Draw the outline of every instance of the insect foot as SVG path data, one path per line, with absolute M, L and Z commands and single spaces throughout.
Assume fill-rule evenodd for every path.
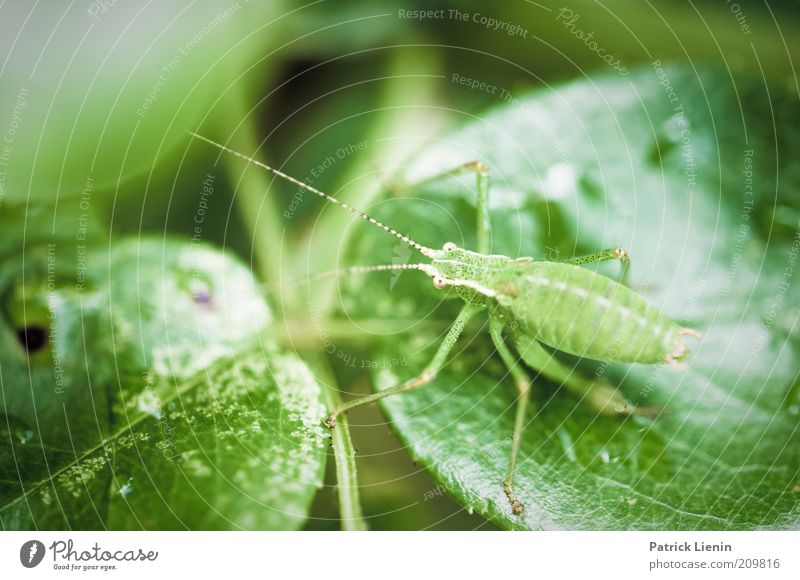
M 516 497 L 513 491 L 510 481 L 506 480 L 503 487 L 506 495 L 511 503 L 512 512 L 516 515 L 521 515 L 524 511 L 524 506 Z
M 687 370 L 687 365 L 678 361 L 676 357 L 667 355 L 664 360 L 664 363 L 673 368 L 677 370 Z M 683 352 L 678 356 L 683 356 Z
M 668 407 L 662 406 L 652 406 L 642 407 L 636 406 L 633 410 L 631 414 L 639 417 L 643 417 L 653 419 L 664 413 L 669 411 Z
M 684 336 L 691 336 L 699 341 L 701 338 L 701 334 L 693 329 L 684 327 L 679 330 L 679 335 Z
M 474 160 L 464 164 L 464 168 L 472 171 L 476 171 L 481 173 L 485 173 L 489 171 L 488 166 L 480 161 Z
M 687 365 L 681 362 L 681 361 L 687 357 L 690 351 L 686 345 L 681 341 L 679 341 L 676 346 L 675 350 L 664 358 L 663 362 L 669 366 L 678 370 L 686 370 Z M 700 333 L 693 329 L 683 327 L 678 332 L 679 336 L 689 336 L 699 341 L 701 337 Z

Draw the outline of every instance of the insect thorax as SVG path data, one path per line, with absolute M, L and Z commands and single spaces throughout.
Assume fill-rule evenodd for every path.
M 508 281 L 514 274 L 514 265 L 517 261 L 506 256 L 498 255 L 488 255 L 458 248 L 451 250 L 445 251 L 443 255 L 432 260 L 432 264 L 443 277 L 454 282 L 453 289 L 457 296 L 468 302 L 486 304 L 493 300 L 503 289 Z

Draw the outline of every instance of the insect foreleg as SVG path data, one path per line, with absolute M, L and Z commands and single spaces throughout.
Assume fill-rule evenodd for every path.
M 530 397 L 531 379 L 513 355 L 503 340 L 502 333 L 504 324 L 501 319 L 493 317 L 490 321 L 490 334 L 498 353 L 514 379 L 518 394 L 512 443 L 509 465 L 504 485 L 504 490 L 511 504 L 513 513 L 520 514 L 524 511 L 524 506 L 515 496 L 512 485 L 516 463 L 520 448 L 523 431 L 525 427 L 526 412 Z
M 613 386 L 599 379 L 595 381 L 589 380 L 557 359 L 550 353 L 546 351 L 536 339 L 526 335 L 519 335 L 517 339 L 517 347 L 522 358 L 529 366 L 555 382 L 563 385 L 600 413 L 611 415 L 632 413 L 635 409 Z
M 335 427 L 336 417 L 340 414 L 353 408 L 372 403 L 393 394 L 415 390 L 429 383 L 433 380 L 444 365 L 448 356 L 468 322 L 482 308 L 468 303 L 462 309 L 443 340 L 432 360 L 419 376 L 379 392 L 356 399 L 343 404 L 334 409 L 325 421 L 325 425 L 331 429 Z
M 622 266 L 622 278 L 623 283 L 627 281 L 627 277 L 629 268 L 630 260 L 629 252 L 620 247 L 606 249 L 586 255 L 573 257 L 563 260 L 563 262 L 576 265 L 580 265 L 601 262 L 611 260 L 619 260 Z

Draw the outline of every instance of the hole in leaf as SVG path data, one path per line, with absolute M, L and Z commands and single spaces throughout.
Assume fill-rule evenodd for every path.
M 20 343 L 28 353 L 35 353 L 43 349 L 46 345 L 48 339 L 46 329 L 41 326 L 30 326 L 17 329 L 17 336 Z

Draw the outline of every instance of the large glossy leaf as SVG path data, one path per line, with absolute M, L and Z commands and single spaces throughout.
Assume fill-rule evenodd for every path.
M 278 33 L 273 23 L 281 14 L 279 3 L 229 2 L 218 0 L 200 3 L 169 1 L 143 6 L 122 2 L 80 2 L 68 5 L 39 5 L 13 0 L 0 6 L 0 48 L 5 57 L 0 77 L 0 110 L 3 120 L 4 151 L 0 163 L 4 171 L 0 194 L 6 203 L 24 203 L 28 200 L 52 200 L 83 193 L 93 196 L 135 173 L 149 170 L 157 160 L 185 141 L 185 132 L 204 119 L 231 114 L 214 108 L 215 104 Z
M 517 494 L 527 507 L 523 516 L 513 516 L 502 489 L 511 441 L 515 391 L 479 320 L 459 343 L 451 362 L 433 384 L 419 391 L 386 399 L 382 409 L 412 454 L 456 500 L 507 528 L 648 529 L 721 529 L 796 528 L 800 522 L 800 447 L 797 397 L 800 296 L 795 290 L 800 227 L 798 110 L 796 100 L 754 79 L 731 78 L 727 73 L 676 67 L 643 69 L 625 78 L 607 76 L 587 79 L 506 104 L 419 154 L 402 179 L 411 184 L 477 157 L 492 168 L 493 252 L 550 259 L 616 245 L 629 248 L 633 261 L 629 285 L 677 321 L 704 333 L 684 372 L 662 366 L 608 364 L 567 358 L 581 373 L 609 378 L 636 404 L 663 408 L 657 419 L 599 417 L 558 386 L 538 377 L 535 381 L 535 406 L 527 423 L 516 480 Z M 344 291 L 343 312 L 356 319 L 400 320 L 391 333 L 374 337 L 371 355 L 373 361 L 406 360 L 408 365 L 376 364 L 377 389 L 414 375 L 428 362 L 459 305 L 431 288 L 430 281 L 415 271 L 350 279 Z M 394 191 L 369 211 L 426 245 L 438 247 L 447 240 L 474 248 L 474 179 L 452 177 Z M 355 263 L 417 260 L 378 232 L 367 231 L 350 254 Z M 614 277 L 619 265 L 605 263 L 599 270 Z
M 203 244 L 159 238 L 131 238 L 106 246 L 84 247 L 78 255 L 74 246 L 55 244 L 27 253 L 24 264 L 5 268 L 3 279 L 3 349 L 0 353 L 0 385 L 5 414 L 0 441 L 3 470 L 0 486 L 0 520 L 4 528 L 219 529 L 234 528 L 283 529 L 301 526 L 322 477 L 325 455 L 322 443 L 320 390 L 302 361 L 277 349 L 264 337 L 271 315 L 250 273 L 239 261 Z

